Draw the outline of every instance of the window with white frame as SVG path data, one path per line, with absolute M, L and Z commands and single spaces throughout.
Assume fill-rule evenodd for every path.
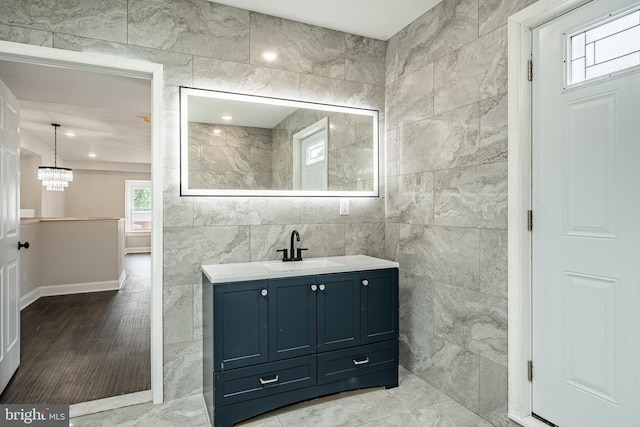
M 125 208 L 126 228 L 127 232 L 151 232 L 151 202 L 152 198 L 151 187 L 151 181 L 143 180 L 125 180 Z
M 569 84 L 574 84 L 598 77 L 603 76 L 632 67 L 640 65 L 640 9 L 619 16 L 573 34 L 569 40 Z

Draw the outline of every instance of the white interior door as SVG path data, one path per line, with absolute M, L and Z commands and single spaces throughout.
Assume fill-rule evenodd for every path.
M 637 0 L 595 0 L 533 30 L 533 41 L 533 247 L 533 413 L 561 427 L 639 426 L 638 410 L 640 403 L 640 174 L 640 67 L 633 62 L 640 65 L 640 46 L 628 56 L 619 44 L 640 42 L 640 13 L 634 14 L 640 6 Z M 629 16 L 626 29 L 619 29 L 607 36 L 583 32 L 596 27 L 605 32 L 604 24 L 621 15 Z M 630 59 L 622 71 L 611 72 L 626 54 Z M 590 38 L 599 40 L 590 46 Z
M 19 105 L 17 99 L 0 79 L 0 309 L 0 392 L 2 392 L 18 367 L 20 358 L 20 328 L 19 293 L 20 275 L 18 250 L 19 234 L 19 150 L 18 130 L 19 116 Z

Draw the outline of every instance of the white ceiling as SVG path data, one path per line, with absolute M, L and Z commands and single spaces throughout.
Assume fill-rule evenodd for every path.
M 386 41 L 391 37 L 442 0 L 324 0 L 320 1 L 300 0 L 214 0 L 219 3 L 240 8 L 336 30 Z
M 141 118 L 150 115 L 151 105 L 151 89 L 149 80 L 139 79 L 98 73 L 7 61 L 0 61 L 0 77 L 20 101 L 20 127 L 21 137 L 29 141 L 42 143 L 54 149 L 54 130 L 50 123 L 57 123 L 61 125 L 58 131 L 58 158 L 70 161 L 89 161 L 88 153 L 96 153 L 95 161 L 134 163 L 150 163 L 151 127 Z M 66 132 L 76 133 L 75 137 L 66 136 Z

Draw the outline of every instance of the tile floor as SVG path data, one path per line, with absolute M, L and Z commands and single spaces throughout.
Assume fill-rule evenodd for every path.
M 400 368 L 399 387 L 390 390 L 380 389 L 370 389 L 341 393 L 282 408 L 246 421 L 238 425 L 244 427 L 336 427 L 341 426 L 398 427 L 491 427 L 492 425 L 403 368 Z M 143 404 L 75 418 L 71 420 L 71 427 L 142 427 L 146 426 L 159 427 L 208 427 L 202 396 L 197 395 L 165 403 L 161 405 Z

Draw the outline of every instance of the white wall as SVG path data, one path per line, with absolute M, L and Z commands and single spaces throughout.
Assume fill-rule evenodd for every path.
M 42 188 L 41 184 L 37 179 L 37 169 L 41 164 L 41 157 L 34 155 L 26 155 L 22 151 L 20 158 L 20 209 L 34 209 L 36 218 L 42 214 Z

